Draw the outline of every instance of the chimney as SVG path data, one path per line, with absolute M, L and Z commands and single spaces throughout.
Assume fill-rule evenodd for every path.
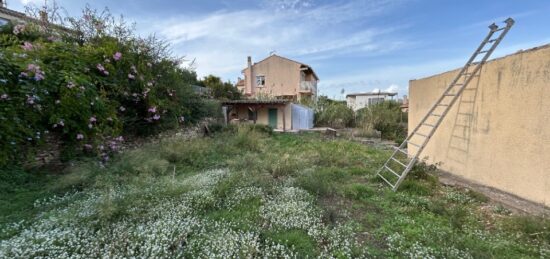
M 254 81 L 253 77 L 254 75 L 252 69 L 252 60 L 251 56 L 248 56 L 247 59 L 247 73 L 245 76 L 247 82 L 245 82 L 245 93 L 252 94 L 253 94 L 254 87 L 253 86 Z

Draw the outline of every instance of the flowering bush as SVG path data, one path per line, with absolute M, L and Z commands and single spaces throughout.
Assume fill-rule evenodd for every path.
M 0 26 L 0 44 L 2 48 L 0 55 L 0 164 L 4 164 L 20 156 L 20 152 L 42 143 L 46 135 L 54 135 L 62 140 L 65 154 L 84 153 L 99 154 L 106 157 L 108 152 L 117 147 L 121 134 L 150 134 L 164 129 L 176 127 L 182 123 L 195 120 L 204 113 L 203 103 L 189 85 L 197 80 L 193 71 L 181 68 L 182 60 L 169 55 L 166 44 L 154 38 L 143 39 L 133 36 L 130 29 L 122 23 L 112 23 L 112 17 L 86 8 L 81 19 L 70 19 L 73 30 L 62 30 L 52 34 L 40 26 L 32 24 Z

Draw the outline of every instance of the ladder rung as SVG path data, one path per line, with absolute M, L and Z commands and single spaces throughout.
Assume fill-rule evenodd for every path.
M 430 115 L 438 117 L 442 117 L 442 115 L 440 114 L 432 114 L 434 113 L 430 114 Z
M 505 29 L 508 27 L 503 27 L 501 28 L 500 28 L 494 31 L 495 32 L 497 32 Z
M 456 94 L 446 94 L 443 96 L 456 96 Z
M 469 116 L 473 116 L 473 114 L 467 113 L 456 113 L 459 115 Z
M 394 185 L 392 184 L 380 174 L 377 175 L 381 178 L 389 185 L 393 188 L 394 188 Z
M 439 104 L 436 106 L 450 106 L 447 104 Z
M 488 41 L 488 43 L 492 43 L 497 41 L 497 39 L 492 39 Z
M 428 138 L 428 136 L 421 133 L 415 132 L 414 134 L 427 138 Z M 434 125 L 433 127 L 435 127 Z
M 414 143 L 409 141 L 407 141 L 407 143 L 417 147 L 420 148 L 420 145 Z
M 399 148 L 395 148 L 396 150 L 401 152 L 402 153 L 406 155 L 408 155 L 408 153 Z
M 489 50 L 486 50 L 478 52 L 480 54 L 486 53 L 490 51 Z
M 403 167 L 407 167 L 407 165 L 406 165 L 392 156 L 391 159 L 395 161 L 399 164 L 403 166 Z
M 424 123 L 422 124 L 430 127 L 435 127 L 435 125 Z
M 402 177 L 394 171 L 389 167 L 386 165 L 383 166 L 392 173 L 399 178 L 400 177 Z

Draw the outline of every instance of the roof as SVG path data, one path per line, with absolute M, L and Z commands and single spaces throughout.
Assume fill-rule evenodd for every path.
M 291 59 L 274 54 L 271 55 L 259 61 L 252 64 L 253 66 L 257 64 L 261 63 L 273 57 L 277 57 L 283 59 L 296 63 L 302 66 L 304 66 L 310 69 L 317 80 L 319 80 L 319 78 L 315 72 L 312 68 L 312 67 L 304 63 L 299 62 Z M 242 70 L 243 73 L 246 69 L 248 68 L 246 68 Z
M 394 92 L 369 92 L 367 93 L 351 93 L 346 95 L 346 97 L 351 96 L 375 96 L 384 95 L 391 96 L 395 96 L 398 94 Z
M 5 14 L 19 19 L 24 21 L 38 23 L 42 23 L 42 21 L 33 17 L 29 16 L 24 13 L 9 9 L 4 7 L 0 7 L 0 14 Z M 62 30 L 66 32 L 72 33 L 76 32 L 75 31 L 61 25 L 50 23 L 48 24 L 54 27 L 54 28 Z
M 244 80 L 242 79 L 240 79 L 236 84 L 236 86 L 244 86 L 245 84 Z
M 241 100 L 233 100 L 223 101 L 222 104 L 286 104 L 291 102 L 287 100 L 260 100 L 248 99 L 245 99 Z

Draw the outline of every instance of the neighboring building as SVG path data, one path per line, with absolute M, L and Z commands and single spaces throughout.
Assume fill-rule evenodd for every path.
M 240 78 L 239 77 L 235 86 L 240 92 L 244 94 L 245 86 L 245 81 L 242 79 Z
M 50 31 L 54 33 L 63 32 L 73 34 L 77 32 L 62 26 L 52 23 L 49 21 L 47 12 L 43 11 L 39 12 L 40 19 L 29 16 L 24 13 L 13 10 L 7 8 L 6 0 L 0 0 L 0 26 L 6 25 L 11 22 L 13 24 L 25 24 L 30 22 L 33 23 L 38 24 L 44 28 L 53 29 Z
M 346 102 L 348 106 L 355 111 L 369 106 L 375 104 L 380 103 L 386 100 L 392 100 L 394 96 L 398 95 L 395 93 L 376 91 L 378 92 L 362 93 L 354 93 L 346 95 Z
M 409 110 L 409 101 L 407 95 L 404 95 L 402 100 L 400 108 L 401 108 L 401 111 L 407 113 Z
M 13 10 L 7 8 L 6 1 L 4 0 L 0 0 L 0 26 L 8 24 L 10 22 L 15 23 L 13 24 L 32 22 L 38 22 L 47 21 L 47 16 L 45 12 L 40 13 L 42 17 L 42 21 L 28 16 L 26 14 Z
M 276 55 L 272 55 L 256 63 L 252 64 L 250 55 L 247 60 L 247 68 L 241 70 L 244 76 L 244 80 L 237 82 L 237 87 L 242 90 L 243 94 L 248 97 L 254 99 L 282 99 L 292 101 L 300 101 L 305 99 L 316 100 L 317 96 L 317 84 L 319 79 L 313 69 L 308 65 Z
M 480 184 L 505 191 L 528 200 L 550 206 L 550 48 L 550 44 L 488 61 L 481 69 L 479 75 L 473 79 L 450 110 L 420 155 L 430 164 L 438 164 L 442 170 Z M 408 128 L 410 132 L 417 126 L 455 77 L 460 69 L 451 71 L 421 79 L 409 81 L 410 110 L 408 114 L 409 120 Z M 412 139 L 412 143 L 421 143 L 422 138 L 419 136 Z M 415 146 L 409 144 L 408 149 L 412 155 L 415 151 Z M 431 124 L 436 119 L 432 118 L 425 122 Z

